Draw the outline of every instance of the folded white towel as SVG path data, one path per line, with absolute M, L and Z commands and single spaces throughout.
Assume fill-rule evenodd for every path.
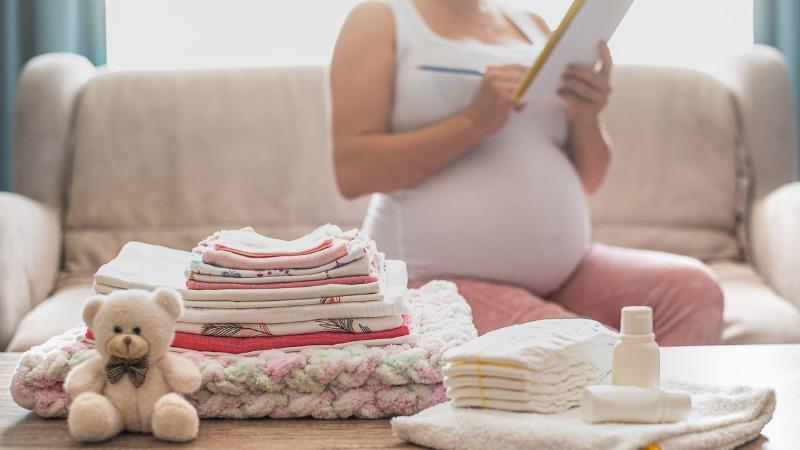
M 668 381 L 661 384 L 665 390 L 689 392 L 692 396 L 693 409 L 686 421 L 668 424 L 590 424 L 583 422 L 579 408 L 553 414 L 520 413 L 483 409 L 453 408 L 450 403 L 440 404 L 409 417 L 395 417 L 391 423 L 394 433 L 402 439 L 425 446 L 440 449 L 481 449 L 490 448 L 519 449 L 634 450 L 655 442 L 663 450 L 732 449 L 757 437 L 772 417 L 776 399 L 773 389 L 741 386 L 724 387 Z

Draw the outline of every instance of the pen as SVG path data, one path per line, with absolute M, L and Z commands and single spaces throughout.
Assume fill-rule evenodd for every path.
M 463 68 L 451 67 L 440 66 L 432 65 L 421 65 L 417 67 L 422 70 L 449 73 L 463 74 L 467 75 L 482 76 L 485 74 L 483 70 Z

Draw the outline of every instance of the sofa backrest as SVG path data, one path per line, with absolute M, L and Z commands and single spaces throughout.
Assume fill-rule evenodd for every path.
M 327 221 L 347 227 L 360 225 L 367 199 L 346 202 L 337 192 L 332 168 L 327 83 L 323 67 L 174 71 L 102 72 L 88 80 L 79 92 L 71 85 L 67 90 L 76 105 L 68 121 L 73 124 L 70 145 L 38 139 L 35 111 L 47 110 L 47 99 L 37 82 L 27 83 L 17 114 L 23 121 L 22 146 L 18 137 L 17 154 L 29 154 L 17 168 L 19 192 L 62 207 L 65 215 L 65 270 L 87 274 L 112 257 L 127 240 L 140 240 L 186 249 L 215 229 L 252 225 L 260 232 L 283 237 L 293 237 Z M 793 114 L 784 62 L 768 50 L 758 49 L 736 61 L 735 74 L 725 83 L 702 73 L 679 68 L 619 66 L 614 76 L 615 93 L 604 115 L 615 149 L 608 176 L 600 191 L 591 198 L 594 238 L 612 244 L 666 250 L 707 259 L 739 257 L 743 252 L 745 213 L 753 198 L 795 178 Z M 46 70 L 43 59 L 25 69 L 23 82 Z M 56 153 L 67 163 L 54 167 L 32 164 Z M 43 193 L 36 191 L 36 180 L 60 176 L 67 173 Z M 773 108 L 768 119 L 750 109 L 763 105 L 766 98 Z M 58 84 L 58 76 L 50 76 L 40 83 Z M 756 82 L 767 77 L 769 85 Z
M 613 244 L 669 251 L 707 259 L 739 257 L 742 247 L 736 240 L 736 230 L 744 224 L 747 189 L 747 169 L 734 98 L 726 87 L 709 75 L 686 69 L 672 68 L 628 67 L 615 73 L 614 84 L 616 89 L 603 116 L 613 143 L 612 160 L 604 184 L 591 199 L 594 239 Z
M 281 237 L 294 237 L 326 221 L 346 227 L 360 226 L 363 202 L 346 202 L 338 193 L 333 176 L 323 67 L 189 71 L 111 72 L 102 74 L 87 82 L 76 113 L 72 178 L 69 188 L 64 245 L 67 271 L 90 271 L 113 256 L 126 241 L 137 240 L 189 249 L 201 238 L 218 229 L 252 225 L 257 231 Z

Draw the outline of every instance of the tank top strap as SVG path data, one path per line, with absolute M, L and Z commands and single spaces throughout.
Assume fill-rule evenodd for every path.
M 395 45 L 398 58 L 406 53 L 409 48 L 413 48 L 417 42 L 422 36 L 426 36 L 426 25 L 417 11 L 415 6 L 411 0 L 385 0 L 385 2 L 391 9 L 394 15 L 395 33 Z
M 528 12 L 523 10 L 509 7 L 504 5 L 500 5 L 501 10 L 512 23 L 537 47 L 543 47 L 549 38 L 539 25 L 533 20 Z

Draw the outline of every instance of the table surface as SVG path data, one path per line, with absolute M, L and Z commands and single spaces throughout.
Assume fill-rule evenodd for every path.
M 661 349 L 663 378 L 717 384 L 745 384 L 775 387 L 777 394 L 777 407 L 773 420 L 765 427 L 762 437 L 742 448 L 768 450 L 800 448 L 800 345 L 761 346 L 678 347 Z M 388 420 L 319 420 L 303 419 L 215 420 L 202 420 L 198 439 L 191 443 L 182 445 L 165 444 L 148 435 L 124 434 L 105 444 L 112 448 L 154 448 L 158 447 L 227 448 L 324 448 L 328 449 L 349 448 L 418 448 L 407 444 L 392 435 Z M 11 376 L 21 354 L 15 353 L 0 353 L 0 448 L 35 447 L 71 448 L 80 446 L 69 434 L 65 420 L 39 418 L 32 413 L 16 405 L 10 397 L 9 388 Z

